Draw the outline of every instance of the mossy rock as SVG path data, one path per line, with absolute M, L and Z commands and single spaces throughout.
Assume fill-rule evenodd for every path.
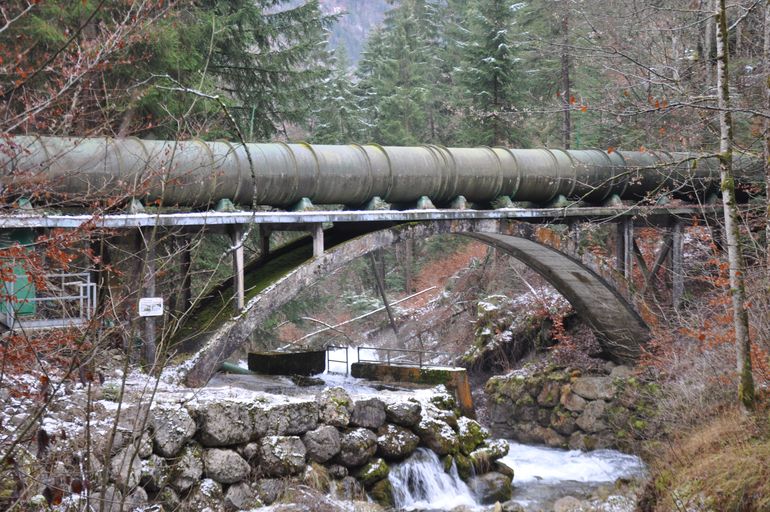
M 388 479 L 382 479 L 374 484 L 369 492 L 370 497 L 379 505 L 387 509 L 391 509 L 395 507 L 395 502 L 392 485 Z
M 458 432 L 460 452 L 467 456 L 487 439 L 490 437 L 489 432 L 477 422 L 471 419 L 461 416 L 458 420 Z
M 356 472 L 355 476 L 365 488 L 369 489 L 376 483 L 388 477 L 389 472 L 389 468 L 385 461 L 381 458 L 374 458 Z
M 473 468 L 473 464 L 471 458 L 466 456 L 462 454 L 457 454 L 454 458 L 454 460 L 459 477 L 464 481 L 468 481 L 472 478 L 475 473 Z

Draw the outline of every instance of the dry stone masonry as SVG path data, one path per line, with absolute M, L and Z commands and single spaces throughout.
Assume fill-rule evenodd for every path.
M 527 443 L 545 444 L 552 447 L 586 450 L 605 448 L 626 449 L 632 447 L 636 440 L 644 438 L 654 423 L 655 415 L 651 402 L 658 391 L 657 385 L 643 382 L 625 366 L 615 366 L 600 374 L 583 376 L 580 371 L 563 368 L 553 368 L 549 370 L 523 368 L 507 375 L 491 377 L 484 388 L 489 400 L 490 428 L 494 435 Z
M 95 499 L 104 501 L 108 511 L 128 510 L 158 503 L 169 510 L 194 511 L 208 509 L 215 511 L 245 510 L 295 497 L 284 496 L 292 485 L 302 485 L 349 500 L 371 499 L 386 507 L 393 505 L 393 493 L 388 477 L 390 464 L 403 460 L 422 445 L 442 456 L 447 471 L 455 467 L 463 478 L 480 489 L 488 500 L 492 486 L 499 495 L 499 487 L 493 482 L 507 480 L 500 498 L 510 497 L 511 471 L 495 461 L 507 454 L 507 443 L 490 439 L 487 431 L 474 420 L 459 415 L 454 399 L 440 386 L 430 397 L 420 402 L 411 397 L 387 402 L 375 397 L 352 399 L 343 388 L 327 388 L 314 398 L 283 398 L 279 401 L 240 398 L 191 400 L 183 403 L 161 403 L 147 411 L 146 429 L 132 432 L 127 443 L 108 460 L 110 479 L 107 488 L 98 490 Z

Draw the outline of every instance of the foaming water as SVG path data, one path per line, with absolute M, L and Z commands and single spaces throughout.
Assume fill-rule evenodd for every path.
M 537 481 L 546 483 L 563 481 L 590 482 L 612 482 L 619 478 L 624 478 L 641 476 L 644 471 L 644 464 L 638 457 L 611 450 L 598 450 L 591 452 L 583 452 L 576 450 L 568 451 L 538 446 L 525 445 L 509 441 L 509 454 L 500 461 L 515 470 L 515 484 Z
M 469 487 L 459 478 L 454 463 L 449 473 L 445 472 L 442 464 L 435 452 L 421 448 L 406 460 L 390 467 L 389 479 L 393 489 L 395 505 L 397 509 L 410 510 L 448 510 L 461 505 L 473 507 L 478 505 Z

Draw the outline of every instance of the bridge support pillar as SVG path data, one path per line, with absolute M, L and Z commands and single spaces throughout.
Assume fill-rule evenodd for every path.
M 244 231 L 242 225 L 235 225 L 231 227 L 230 233 L 232 245 L 233 277 L 234 291 L 234 308 L 236 313 L 240 313 L 244 309 L 245 303 L 244 253 L 243 242 Z
M 324 238 L 323 227 L 321 223 L 317 223 L 310 225 L 310 232 L 312 236 L 313 240 L 313 256 L 317 258 L 323 255 L 324 251 Z
M 154 230 L 142 229 L 139 236 L 139 243 L 144 245 L 143 255 L 144 259 L 143 292 L 143 297 L 152 298 L 156 296 L 156 247 Z M 152 368 L 155 364 L 156 344 L 156 320 L 154 316 L 148 316 L 144 318 L 144 353 L 143 355 L 148 367 Z
M 623 274 L 625 278 L 630 284 L 633 273 L 634 241 L 634 222 L 632 218 L 625 217 L 616 224 L 617 228 L 616 241 L 616 255 L 618 271 Z
M 680 307 L 684 291 L 683 253 L 683 225 L 681 221 L 676 220 L 672 228 L 672 255 L 671 259 L 672 299 L 673 306 L 676 310 Z

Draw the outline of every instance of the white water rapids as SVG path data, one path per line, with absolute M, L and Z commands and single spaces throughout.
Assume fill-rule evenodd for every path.
M 612 483 L 619 478 L 631 478 L 643 475 L 645 467 L 639 458 L 612 450 L 599 450 L 592 452 L 569 451 L 509 442 L 510 452 L 501 461 L 515 470 L 513 499 L 527 510 L 541 510 L 558 498 L 568 495 L 587 498 L 599 485 Z M 479 505 L 472 491 L 458 476 L 455 468 L 446 474 L 438 457 L 431 451 L 420 449 L 404 462 L 391 466 L 389 479 L 393 487 L 397 510 L 451 510 L 456 507 L 462 506 L 477 510 L 490 510 Z

